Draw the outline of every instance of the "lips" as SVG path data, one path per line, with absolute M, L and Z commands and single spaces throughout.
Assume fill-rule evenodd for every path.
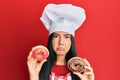
M 65 48 L 61 47 L 58 47 L 57 50 L 60 51 L 65 51 Z

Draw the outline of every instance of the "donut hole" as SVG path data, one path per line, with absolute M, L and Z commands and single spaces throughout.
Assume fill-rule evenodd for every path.
M 78 63 L 74 65 L 76 66 L 74 67 L 82 67 L 82 65 Z
M 43 56 L 43 52 L 39 52 L 37 53 L 38 57 L 39 57 Z
M 83 69 L 83 65 L 78 63 L 74 65 L 76 66 L 75 67 L 79 70 Z

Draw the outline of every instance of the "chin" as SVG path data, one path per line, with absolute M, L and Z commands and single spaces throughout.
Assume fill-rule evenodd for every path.
M 62 56 L 67 54 L 63 52 L 59 52 L 55 54 L 59 55 L 57 56 Z

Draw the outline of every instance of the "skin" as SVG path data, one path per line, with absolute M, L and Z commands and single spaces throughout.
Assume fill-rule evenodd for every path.
M 57 55 L 57 59 L 56 64 L 59 65 L 65 65 L 66 64 L 65 59 L 65 57 L 67 53 L 70 49 L 71 45 L 71 38 L 70 40 L 71 36 L 71 35 L 65 32 L 55 32 L 54 35 L 52 42 L 52 46 L 54 51 Z
M 59 65 L 66 65 L 65 58 L 65 57 L 67 53 L 70 49 L 71 45 L 70 34 L 69 34 L 66 32 L 55 32 L 52 42 L 52 47 L 57 56 L 56 64 Z M 27 59 L 27 63 L 30 77 L 30 80 L 39 80 L 39 73 L 42 67 L 42 65 L 48 60 L 44 60 L 38 63 L 37 60 L 32 57 L 31 52 L 30 53 Z M 84 74 L 76 73 L 78 72 L 72 72 L 75 74 L 82 80 L 94 80 L 94 73 L 92 67 L 91 67 L 89 62 L 85 59 L 83 60 L 85 61 L 87 65 L 85 66 L 85 70 Z

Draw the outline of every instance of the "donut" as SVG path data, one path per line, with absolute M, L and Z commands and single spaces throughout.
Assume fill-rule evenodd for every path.
M 46 47 L 42 45 L 38 45 L 38 46 L 33 47 L 31 51 L 32 52 L 32 56 L 38 61 L 41 61 L 45 59 L 49 56 L 49 52 L 47 48 Z
M 83 59 L 79 57 L 74 57 L 70 59 L 67 64 L 69 70 L 73 72 L 78 72 L 83 73 L 84 71 L 84 66 L 86 65 Z

